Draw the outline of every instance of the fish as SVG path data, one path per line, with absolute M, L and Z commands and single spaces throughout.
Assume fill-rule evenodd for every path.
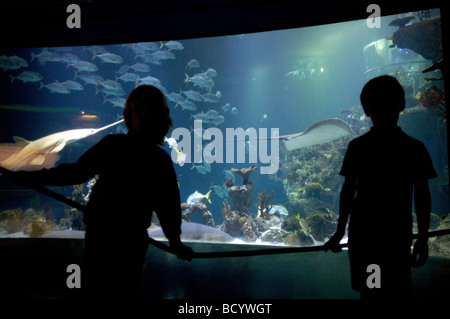
M 109 102 L 114 106 L 115 106 L 119 107 L 124 108 L 125 106 L 126 99 L 118 96 L 108 99 L 104 95 L 104 99 L 103 103 Z
M 226 233 L 216 228 L 208 226 L 201 224 L 190 222 L 181 222 L 181 232 L 180 239 L 183 241 L 190 241 L 213 242 L 229 242 L 233 241 L 233 237 Z M 148 232 L 148 236 L 156 240 L 167 240 L 161 228 L 157 228 L 159 229 L 149 230 Z
M 169 145 L 169 148 L 178 148 L 178 146 L 177 142 L 174 138 L 170 137 L 171 138 L 164 137 L 164 141 Z
M 98 69 L 96 65 L 92 63 L 85 61 L 77 61 L 77 62 L 69 64 L 66 66 L 71 66 L 75 68 L 79 71 L 95 72 L 99 70 Z
M 88 137 L 123 122 L 123 119 L 100 128 L 94 129 L 93 128 L 69 130 L 56 133 L 43 137 L 34 141 L 28 141 L 19 137 L 14 137 L 16 144 L 16 152 L 4 160 L 0 162 L 0 166 L 13 171 L 22 170 L 33 170 L 40 169 L 46 160 L 47 157 L 52 156 L 61 151 L 66 145 Z M 2 151 L 0 147 L 0 154 Z
M 160 80 L 154 77 L 150 76 L 145 76 L 147 77 L 140 78 L 139 81 L 139 85 L 145 84 L 146 85 L 151 85 L 156 87 L 160 87 L 161 85 L 161 84 Z
M 208 70 L 204 72 L 204 75 L 209 78 L 217 77 L 217 73 L 216 70 L 215 70 L 211 68 L 208 68 L 210 69 L 206 69 Z
M 104 93 L 108 96 L 110 95 L 115 96 L 123 96 L 127 93 L 122 89 L 116 89 L 108 88 L 104 88 L 100 90 L 100 91 Z M 97 90 L 96 95 L 98 92 Z
M 285 207 L 281 205 L 273 205 L 270 209 L 268 213 L 270 215 L 274 214 L 278 211 L 279 214 L 282 215 L 286 216 L 288 215 L 288 211 L 287 211 L 286 207 Z
M 352 135 L 353 133 L 349 125 L 344 121 L 337 119 L 327 119 L 318 122 L 312 125 L 304 132 L 294 134 L 275 137 L 271 137 L 268 139 L 272 139 L 276 138 L 281 140 L 282 148 L 288 151 L 290 151 L 309 146 L 317 145 L 339 139 L 346 136 Z
M 218 125 L 224 123 L 225 121 L 225 117 L 221 115 L 219 115 L 219 116 L 211 120 L 211 121 L 214 125 Z
M 150 72 L 151 70 L 150 66 L 146 64 L 138 62 L 128 68 L 130 68 L 134 70 L 134 71 L 143 73 Z
M 184 99 L 180 94 L 175 92 L 171 92 L 171 93 L 165 95 L 171 101 L 176 103 L 175 108 L 180 102 L 184 101 Z
M 229 197 L 225 184 L 222 188 L 222 186 L 214 185 L 212 188 L 217 196 L 221 197 L 222 198 Z
M 28 64 L 26 60 L 17 56 L 18 55 L 7 57 L 9 56 L 3 55 L 1 56 L 0 57 L 0 68 L 1 68 L 5 71 L 9 69 L 18 69 L 22 67 L 28 67 Z
M 198 92 L 193 90 L 189 90 L 187 91 L 183 91 L 182 93 L 188 98 L 194 101 L 196 101 L 203 102 L 204 100 L 203 96 Z
M 84 90 L 83 86 L 79 83 L 75 81 L 67 80 L 61 83 L 61 85 L 62 85 L 70 90 L 72 90 L 79 91 Z
M 31 53 L 31 63 L 36 57 L 38 60 L 39 64 L 44 65 L 47 63 L 45 62 L 57 62 L 61 61 L 60 55 L 54 52 L 51 52 L 45 49 L 43 49 L 41 53 L 37 54 Z
M 138 74 L 130 72 L 129 74 L 128 72 L 123 74 L 119 77 L 116 77 L 116 81 L 119 80 L 121 80 L 125 82 L 134 82 L 136 84 L 138 83 L 139 79 L 140 78 Z
M 197 202 L 199 202 L 203 200 L 205 197 L 207 202 L 211 203 L 210 196 L 212 190 L 209 190 L 207 194 L 205 195 L 202 194 L 197 191 L 196 191 L 188 197 L 187 202 L 188 205 L 191 205 Z
M 193 111 L 197 110 L 197 106 L 192 102 L 188 100 L 185 100 L 179 103 L 183 110 L 188 110 Z
M 189 68 L 189 69 L 194 68 L 199 68 L 200 66 L 200 62 L 198 60 L 194 59 L 190 60 L 187 64 L 186 69 Z
M 281 205 L 272 205 L 267 214 L 272 215 L 274 215 L 277 211 L 281 218 L 281 216 L 288 216 L 288 212 L 286 208 L 287 207 L 285 207 Z M 261 215 L 261 211 L 258 209 L 257 217 L 260 217 Z
M 163 44 L 162 42 L 160 48 L 162 48 L 164 46 L 170 49 L 171 50 L 183 50 L 184 48 L 184 47 L 180 42 L 171 40 Z
M 71 92 L 70 89 L 63 85 L 63 84 L 56 81 L 45 85 L 42 82 L 40 83 L 41 85 L 39 89 L 45 87 L 52 93 L 68 94 Z
M 175 59 L 175 55 L 172 52 L 164 50 L 159 50 L 152 53 L 151 56 L 156 59 L 161 60 Z
M 100 83 L 99 84 L 106 89 L 116 90 L 122 90 L 123 88 L 121 84 L 115 81 L 111 80 L 107 80 Z
M 76 79 L 78 77 L 82 79 L 85 83 L 86 84 L 91 84 L 96 86 L 100 83 L 105 81 L 104 80 L 100 75 L 96 74 L 82 74 L 78 75 L 76 71 L 75 73 L 75 75 L 74 79 Z
M 160 48 L 159 47 L 158 43 L 154 42 L 142 42 L 138 43 L 135 43 L 133 46 L 141 48 L 146 51 L 156 51 Z
M 195 168 L 196 169 L 198 173 L 205 175 L 208 172 L 207 167 L 206 167 L 203 165 L 195 165 L 194 162 L 192 167 L 191 170 Z
M 229 111 L 231 107 L 230 103 L 226 103 L 223 107 L 222 105 L 222 109 L 224 113 L 228 111 L 228 109 Z
M 200 74 L 196 74 L 191 77 L 189 77 L 186 73 L 184 82 L 187 83 L 192 83 L 195 85 L 193 86 L 198 86 L 205 89 L 211 90 L 214 85 L 214 81 L 202 73 L 198 73 Z
M 234 174 L 231 170 L 224 170 L 225 178 L 225 180 L 231 180 L 234 185 L 236 181 L 235 178 L 236 180 L 236 178 Z
M 181 167 L 184 166 L 186 159 L 186 153 L 182 152 L 184 151 L 177 148 L 178 147 L 174 147 L 171 149 L 175 150 L 176 154 L 177 154 L 175 162 Z
M 215 94 L 208 92 L 207 93 L 203 95 L 203 98 L 205 102 L 218 103 L 219 101 L 219 97 Z M 219 93 L 221 92 L 219 91 L 218 91 Z
M 29 82 L 37 82 L 42 80 L 43 78 L 43 76 L 37 72 L 23 71 L 23 72 L 16 76 L 14 76 L 10 75 L 11 81 L 12 84 L 16 79 L 20 80 L 24 83 Z
M 116 54 L 110 53 L 107 52 L 102 54 L 98 54 L 95 52 L 94 51 L 92 60 L 93 60 L 97 57 L 104 63 L 108 63 L 119 64 L 123 63 L 123 61 L 122 57 Z
M 238 113 L 238 109 L 236 107 L 232 107 L 230 112 L 232 113 L 230 114 L 237 115 Z

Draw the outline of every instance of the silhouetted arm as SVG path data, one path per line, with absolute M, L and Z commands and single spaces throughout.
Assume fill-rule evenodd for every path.
M 154 209 L 158 217 L 163 231 L 169 242 L 171 247 L 175 249 L 179 258 L 186 260 L 191 260 L 193 252 L 191 248 L 183 245 L 180 238 L 181 232 L 181 210 L 180 197 L 176 175 L 171 158 L 164 151 L 164 158 L 159 168 L 160 178 L 156 192 L 156 201 Z
M 334 252 L 339 252 L 340 250 L 339 243 L 345 234 L 346 226 L 356 191 L 356 179 L 351 177 L 346 177 L 342 188 L 340 196 L 339 211 L 339 217 L 338 222 L 337 229 L 335 233 L 332 237 L 325 245 L 326 250 L 331 250 Z
M 77 162 L 68 164 L 61 164 L 54 168 L 48 169 L 43 169 L 39 171 L 28 172 L 24 171 L 19 171 L 12 174 L 11 178 L 19 184 L 37 184 L 61 186 L 68 185 L 74 185 L 84 183 L 95 176 L 104 161 L 105 154 L 106 154 L 105 150 L 112 141 L 111 137 L 107 136 L 98 143 L 90 148 L 79 158 Z
M 418 227 L 418 231 L 419 237 L 414 245 L 413 254 L 413 266 L 418 267 L 424 265 L 428 257 L 428 235 L 427 235 L 430 222 L 431 202 L 431 197 L 430 193 L 427 179 L 422 179 L 414 184 L 414 202 L 417 219 Z

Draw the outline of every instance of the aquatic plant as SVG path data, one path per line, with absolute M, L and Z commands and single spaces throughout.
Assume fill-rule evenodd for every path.
M 258 216 L 261 216 L 267 219 L 271 216 L 268 214 L 273 205 L 273 204 L 269 203 L 274 195 L 274 191 L 272 190 L 271 194 L 266 194 L 266 190 L 262 190 L 262 192 L 258 193 L 257 201 L 256 206 L 258 212 Z

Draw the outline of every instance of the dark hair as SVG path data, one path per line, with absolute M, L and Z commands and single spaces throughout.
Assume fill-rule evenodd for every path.
M 370 109 L 382 112 L 385 111 L 400 112 L 404 110 L 405 106 L 405 94 L 403 88 L 395 77 L 384 75 L 372 79 L 368 82 L 366 84 L 362 90 L 360 98 L 362 106 L 366 114 L 368 114 L 369 107 Z
M 127 97 L 123 114 L 125 123 L 130 133 L 135 134 L 133 133 L 143 134 L 154 141 L 158 144 L 164 144 L 164 138 L 172 126 L 172 120 L 170 116 L 170 111 L 165 97 L 161 91 L 153 86 L 143 85 L 134 89 Z M 138 128 L 132 125 L 132 116 L 134 113 L 138 118 Z

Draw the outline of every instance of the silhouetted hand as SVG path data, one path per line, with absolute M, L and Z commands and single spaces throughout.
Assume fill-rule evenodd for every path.
M 180 259 L 188 261 L 191 261 L 193 257 L 194 251 L 188 246 L 186 246 L 181 243 L 177 244 L 171 246 L 174 250 L 174 252 L 177 256 Z
M 414 267 L 418 267 L 423 266 L 426 262 L 428 258 L 428 244 L 427 239 L 418 239 L 415 243 L 414 245 L 412 254 L 411 258 L 411 265 Z
M 339 244 L 342 238 L 342 236 L 335 234 L 324 244 L 325 251 L 331 250 L 333 252 L 338 253 L 336 252 L 341 252 L 342 250 Z

